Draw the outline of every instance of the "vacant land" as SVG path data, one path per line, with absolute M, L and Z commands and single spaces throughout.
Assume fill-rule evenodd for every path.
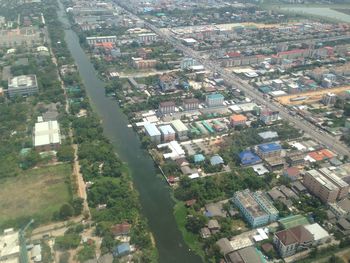
M 13 222 L 21 223 L 30 218 L 34 218 L 38 222 L 46 222 L 52 219 L 53 212 L 60 210 L 59 209 L 63 203 L 70 201 L 71 197 L 70 184 L 69 186 L 70 177 L 72 172 L 69 164 L 59 165 L 39 168 L 21 172 L 20 176 L 0 180 L 0 212 L 0 228 L 8 223 Z

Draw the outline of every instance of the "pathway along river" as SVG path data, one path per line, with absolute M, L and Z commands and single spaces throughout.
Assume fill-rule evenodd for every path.
M 194 263 L 201 262 L 200 258 L 190 251 L 184 242 L 181 233 L 177 227 L 173 213 L 174 202 L 171 198 L 169 188 L 161 178 L 157 174 L 153 161 L 145 150 L 142 149 L 140 141 L 137 135 L 131 128 L 127 128 L 128 120 L 119 107 L 116 101 L 106 97 L 104 91 L 104 83 L 97 77 L 97 73 L 94 69 L 88 58 L 80 46 L 76 33 L 71 30 L 65 30 L 65 40 L 79 70 L 80 75 L 86 88 L 87 93 L 92 103 L 94 109 L 103 121 L 104 132 L 113 144 L 121 159 L 127 163 L 131 171 L 135 186 L 139 193 L 143 213 L 147 218 L 152 232 L 154 236 L 159 254 L 159 262 L 170 263 L 174 262 Z M 70 25 L 62 5 L 59 1 L 60 7 L 58 12 L 59 20 L 66 26 Z

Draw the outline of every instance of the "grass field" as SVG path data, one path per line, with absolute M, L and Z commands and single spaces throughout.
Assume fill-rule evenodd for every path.
M 70 201 L 71 197 L 70 185 L 69 184 L 70 176 L 72 172 L 70 164 L 63 164 L 54 166 L 46 167 L 24 171 L 17 177 L 0 180 L 0 185 L 1 189 L 0 194 L 0 228 L 6 226 L 10 223 L 18 223 L 29 218 L 34 218 L 38 223 L 50 221 L 54 212 L 59 210 L 60 206 L 64 203 Z

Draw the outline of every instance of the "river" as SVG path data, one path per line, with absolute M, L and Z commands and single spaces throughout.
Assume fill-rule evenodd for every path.
M 194 263 L 201 262 L 201 259 L 193 253 L 189 251 L 188 247 L 184 242 L 181 233 L 177 227 L 173 213 L 174 202 L 170 195 L 170 189 L 162 178 L 158 176 L 153 161 L 146 151 L 141 148 L 141 144 L 137 135 L 132 129 L 127 127 L 128 123 L 127 117 L 123 114 L 116 101 L 106 97 L 104 91 L 104 83 L 97 77 L 97 73 L 94 69 L 88 58 L 80 46 L 78 38 L 75 32 L 71 30 L 65 30 L 65 40 L 78 68 L 93 108 L 103 121 L 103 126 L 105 134 L 111 141 L 121 159 L 126 162 L 130 170 L 136 188 L 139 193 L 142 210 L 143 215 L 147 218 L 151 230 L 154 236 L 159 255 L 159 262 L 169 263 L 176 262 Z M 64 25 L 68 25 L 69 23 L 61 3 L 58 15 L 60 20 Z

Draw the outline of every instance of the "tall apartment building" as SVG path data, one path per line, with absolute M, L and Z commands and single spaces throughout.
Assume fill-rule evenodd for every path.
M 10 98 L 14 97 L 15 96 L 21 96 L 32 95 L 38 93 L 39 90 L 38 87 L 36 75 L 20 75 L 22 76 L 17 76 L 9 79 L 7 92 Z
M 224 101 L 224 97 L 223 95 L 218 93 L 216 93 L 212 94 L 206 95 L 206 103 L 208 107 L 211 107 L 222 106 Z
M 159 110 L 161 114 L 167 114 L 175 112 L 175 102 L 171 101 L 164 101 L 166 102 L 161 102 L 159 105 Z
M 243 191 L 239 191 L 234 194 L 233 201 L 239 209 L 245 218 L 252 227 L 256 227 L 265 225 L 278 219 L 278 211 L 268 199 L 264 195 L 262 192 L 257 192 L 253 193 L 248 189 Z
M 308 190 L 316 196 L 320 198 L 323 202 L 328 203 L 333 203 L 337 200 L 344 198 L 348 193 L 349 189 L 349 185 L 344 181 L 340 178 L 334 174 L 333 174 L 325 169 L 320 169 L 319 171 L 313 170 L 307 171 L 304 177 L 303 183 Z
M 142 34 L 138 34 L 137 38 L 139 43 L 146 44 L 148 44 L 154 42 L 158 40 L 158 38 L 157 34 L 153 33 L 140 33 Z
M 137 69 L 146 69 L 155 67 L 157 63 L 157 60 L 153 59 L 152 59 L 134 58 L 133 56 L 132 61 L 133 67 L 135 67 Z
M 117 41 L 117 37 L 115 36 L 98 36 L 96 37 L 86 37 L 86 39 L 87 43 L 91 46 L 98 43 L 105 43 L 109 42 L 112 43 L 116 43 Z
M 183 104 L 184 110 L 186 111 L 195 110 L 199 108 L 199 100 L 195 98 L 190 98 L 188 99 L 184 99 Z

